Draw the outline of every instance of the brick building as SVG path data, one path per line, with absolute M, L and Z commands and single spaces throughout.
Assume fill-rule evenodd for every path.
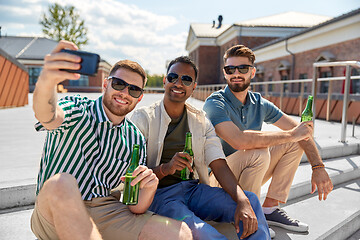
M 354 61 L 360 61 L 360 9 L 358 9 L 332 19 L 284 38 L 272 41 L 260 46 L 253 48 L 256 56 L 257 75 L 254 80 L 258 82 L 267 81 L 275 81 L 293 79 L 305 79 L 312 78 L 313 72 L 313 62 Z M 318 69 L 318 77 L 335 77 L 344 76 L 345 72 L 345 67 L 329 67 Z M 285 85 L 283 91 L 287 93 L 296 93 L 300 92 L 300 83 Z M 330 83 L 328 81 L 320 82 L 317 93 L 324 94 L 328 92 Z M 343 81 L 333 81 L 332 93 L 341 93 L 343 90 Z M 352 80 L 350 92 L 360 94 L 360 79 Z M 279 85 L 273 88 L 270 84 L 268 91 L 276 92 L 280 92 Z M 352 75 L 360 75 L 359 68 L 352 68 Z M 311 92 L 311 82 L 305 85 L 305 92 Z M 261 85 L 255 90 L 262 91 L 265 89 L 260 89 Z
M 231 25 L 226 24 L 222 24 L 221 18 L 218 24 L 191 24 L 190 27 L 186 45 L 186 49 L 189 53 L 189 56 L 195 61 L 199 68 L 199 76 L 198 85 L 224 83 L 222 70 L 223 64 L 222 58 L 226 50 L 230 47 L 237 44 L 243 44 L 253 49 L 259 46 L 275 40 L 283 38 L 302 31 L 308 28 L 330 19 L 329 17 L 295 12 L 288 12 L 286 13 L 235 23 Z
M 196 98 L 204 100 L 213 91 L 223 86 L 225 82 L 222 75 L 223 62 L 222 58 L 226 49 L 237 44 L 243 44 L 254 50 L 256 57 L 255 65 L 257 69 L 256 77 L 251 81 L 258 83 L 251 85 L 253 91 L 259 92 L 288 114 L 299 115 L 303 110 L 307 95 L 312 92 L 312 83 L 291 83 L 291 80 L 302 79 L 313 79 L 313 64 L 319 62 L 360 61 L 360 8 L 334 18 L 328 18 L 292 12 L 243 22 L 239 24 L 227 25 L 216 27 L 206 24 L 191 24 L 186 48 L 189 52 L 189 56 L 199 65 L 199 85 L 222 84 L 218 86 L 199 86 L 195 94 Z M 317 86 L 316 113 L 316 118 L 338 121 L 342 121 L 344 82 L 341 78 L 336 81 L 320 81 Z M 351 67 L 350 95 L 348 105 L 348 110 L 345 121 L 360 123 L 360 65 Z M 334 77 L 345 77 L 345 67 L 317 67 L 317 76 L 321 78 Z M 276 84 L 261 84 L 261 82 L 271 82 L 276 80 Z M 283 80 L 290 80 L 283 84 L 278 84 Z
M 57 41 L 41 37 L 27 37 L 5 36 L 0 36 L 0 48 L 10 56 L 15 59 L 27 69 L 28 73 L 29 90 L 31 93 L 34 89 L 35 85 L 44 63 L 44 57 L 52 51 L 57 44 Z M 107 77 L 111 68 L 111 65 L 101 58 L 96 76 L 88 76 L 82 75 L 80 79 L 76 81 L 64 81 L 62 84 L 67 91 L 80 92 L 84 91 L 89 92 L 102 92 L 102 82 L 105 77 Z

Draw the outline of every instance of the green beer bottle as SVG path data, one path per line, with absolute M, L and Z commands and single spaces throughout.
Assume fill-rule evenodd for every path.
M 185 152 L 189 154 L 192 158 L 194 155 L 192 149 L 192 136 L 191 132 L 187 132 L 186 134 L 186 138 L 185 145 L 183 152 Z M 190 176 L 190 171 L 186 166 L 185 168 L 181 170 L 181 174 L 180 175 L 182 180 L 189 180 Z M 185 157 L 184 159 L 186 159 Z
M 135 144 L 134 143 L 132 153 L 131 162 L 126 172 L 125 177 L 124 188 L 123 199 L 123 203 L 127 205 L 135 205 L 138 203 L 139 189 L 139 184 L 141 183 L 137 183 L 134 187 L 130 185 L 132 180 L 136 178 L 136 176 L 131 176 L 134 171 L 139 165 L 139 145 Z
M 306 107 L 302 113 L 301 116 L 301 122 L 307 121 L 311 121 L 313 117 L 312 107 L 313 101 L 313 96 L 309 95 Z

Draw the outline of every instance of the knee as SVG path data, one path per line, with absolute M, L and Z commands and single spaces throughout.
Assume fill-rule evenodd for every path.
M 270 164 L 270 162 L 271 156 L 268 148 L 264 148 L 260 149 L 257 149 L 253 151 L 255 152 L 254 163 L 255 167 L 262 168 L 260 169 L 265 169 L 267 170 Z
M 42 195 L 45 195 L 50 199 L 54 201 L 59 199 L 60 198 L 69 198 L 74 195 L 74 191 L 79 191 L 78 189 L 78 185 L 76 179 L 71 175 L 67 173 L 58 173 L 47 180 L 41 190 Z

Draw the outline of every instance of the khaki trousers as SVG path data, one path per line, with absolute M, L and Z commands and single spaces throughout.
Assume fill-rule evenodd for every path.
M 291 185 L 296 171 L 301 159 L 303 152 L 303 150 L 298 143 L 287 143 L 284 144 L 273 146 L 267 148 L 246 150 L 240 150 L 228 156 L 226 160 L 230 168 L 234 174 L 240 186 L 243 190 L 254 192 L 260 199 L 261 186 L 267 182 L 271 177 L 272 179 L 266 197 L 278 200 L 284 204 L 287 200 Z M 220 185 L 212 173 L 210 177 L 210 185 L 216 187 L 220 187 Z

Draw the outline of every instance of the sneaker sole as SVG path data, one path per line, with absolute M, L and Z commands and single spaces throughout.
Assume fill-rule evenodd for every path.
M 309 228 L 307 227 L 298 226 L 298 227 L 296 226 L 292 226 L 283 224 L 278 222 L 268 221 L 267 222 L 269 226 L 274 226 L 289 230 L 296 232 L 307 232 Z

